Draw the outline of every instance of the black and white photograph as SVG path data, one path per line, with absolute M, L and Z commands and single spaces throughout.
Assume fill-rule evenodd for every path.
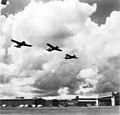
M 120 115 L 120 0 L 0 0 L 0 115 Z

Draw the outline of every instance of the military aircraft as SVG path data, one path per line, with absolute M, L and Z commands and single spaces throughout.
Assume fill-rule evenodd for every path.
M 52 46 L 52 45 L 48 43 L 46 44 L 50 47 L 46 49 L 46 50 L 50 52 L 54 50 L 58 51 L 62 51 L 61 48 L 60 50 L 58 46 Z
M 26 44 L 25 41 L 19 42 L 15 40 L 12 39 L 10 40 L 18 45 L 14 45 L 16 46 L 14 47 L 21 48 L 21 46 L 33 47 L 31 46 L 33 45 Z
M 2 5 L 6 5 L 7 4 L 7 0 L 2 0 L 1 3 Z
M 89 86 L 88 85 L 84 85 L 83 88 L 89 88 Z
M 68 59 L 74 59 L 72 58 L 77 59 L 79 58 L 75 56 L 77 55 L 73 55 L 65 54 L 67 55 L 63 58 Z

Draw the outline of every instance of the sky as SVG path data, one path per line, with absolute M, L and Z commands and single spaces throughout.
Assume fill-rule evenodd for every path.
M 1 11 L 0 20 L 0 76 L 0 98 L 31 97 L 43 97 L 62 96 L 67 98 L 68 95 L 82 95 L 95 94 L 108 92 L 112 92 L 120 91 L 120 83 L 119 85 L 120 77 L 120 39 L 119 35 L 120 25 L 120 17 L 119 0 L 76 0 L 56 0 L 52 1 L 48 0 L 38 0 L 34 1 L 26 0 L 9 0 L 9 4 L 6 6 L 0 5 L 0 13 Z M 28 47 L 23 47 L 19 49 L 14 47 L 14 43 L 11 42 L 11 38 L 20 41 L 25 41 L 34 46 L 30 48 Z M 47 47 L 46 43 L 50 43 L 55 46 L 57 45 L 64 51 L 60 52 L 54 51 L 49 53 L 46 49 Z M 64 58 L 66 53 L 78 56 L 78 59 L 66 60 Z
M 91 4 L 96 3 L 97 3 L 97 7 L 96 12 L 94 12 L 91 16 L 92 20 L 100 25 L 100 24 L 104 24 L 106 20 L 107 17 L 110 16 L 111 12 L 114 11 L 120 11 L 120 6 L 119 8 L 120 4 L 120 0 L 79 0 L 79 1 Z M 9 5 L 5 8 L 2 10 L 2 13 L 5 15 L 13 13 L 11 14 L 13 14 L 23 10 L 25 6 L 29 4 L 31 0 L 18 0 L 20 1 L 14 0 L 7 0 L 9 1 Z M 37 2 L 41 1 L 45 2 L 49 2 L 51 0 L 34 0 Z

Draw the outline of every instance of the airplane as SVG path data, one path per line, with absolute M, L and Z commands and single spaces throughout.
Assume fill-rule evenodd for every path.
M 2 0 L 1 3 L 2 5 L 6 5 L 7 4 L 7 0 Z
M 10 40 L 18 45 L 14 45 L 16 46 L 14 47 L 21 48 L 21 46 L 25 46 L 32 47 L 32 45 L 26 44 L 25 41 L 19 42 L 15 40 L 12 39 Z
M 77 55 L 73 55 L 65 54 L 67 55 L 63 58 L 68 59 L 74 59 L 72 58 L 77 59 L 79 58 L 75 56 Z
M 46 44 L 50 47 L 46 49 L 46 50 L 50 52 L 54 50 L 58 51 L 62 51 L 61 48 L 60 50 L 58 46 L 52 46 L 52 45 L 48 43 Z
M 83 88 L 89 88 L 89 86 L 88 85 L 84 85 Z

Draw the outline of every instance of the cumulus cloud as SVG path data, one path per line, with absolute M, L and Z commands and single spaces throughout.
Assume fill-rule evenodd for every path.
M 111 0 L 81 0 L 79 1 L 85 2 L 90 4 L 97 3 L 97 7 L 98 6 L 96 11 L 91 17 L 93 21 L 100 24 L 104 24 L 106 21 L 106 19 L 109 15 L 110 17 L 111 12 L 114 11 L 120 11 L 120 6 L 119 8 L 120 4 L 120 1 L 118 0 L 113 0 L 115 1 Z
M 96 10 L 96 4 L 90 5 L 86 3 L 79 2 L 78 0 L 73 1 L 66 0 L 62 1 L 37 2 L 33 1 L 28 4 L 23 11 L 19 12 L 14 15 L 9 15 L 7 18 L 1 14 L 0 19 L 0 59 L 0 98 L 10 97 L 9 98 L 21 96 L 25 97 L 42 96 L 54 96 L 61 95 L 61 97 L 66 96 L 69 94 L 77 94 L 96 93 L 110 91 L 118 91 L 120 86 L 119 85 L 119 74 L 120 66 L 119 68 L 120 56 L 120 40 L 119 36 L 120 22 L 120 12 L 115 11 L 111 13 L 110 17 L 108 17 L 105 24 L 99 27 L 96 23 L 92 22 L 90 17 Z M 24 47 L 19 49 L 14 47 L 13 43 L 10 42 L 11 38 L 20 41 L 25 41 L 33 46 L 32 48 Z M 58 45 L 64 52 L 55 52 L 57 51 L 49 52 L 46 51 L 46 43 L 50 43 L 54 45 Z M 70 53 L 71 55 L 75 54 L 80 58 L 71 60 L 65 60 L 64 57 L 66 53 Z

